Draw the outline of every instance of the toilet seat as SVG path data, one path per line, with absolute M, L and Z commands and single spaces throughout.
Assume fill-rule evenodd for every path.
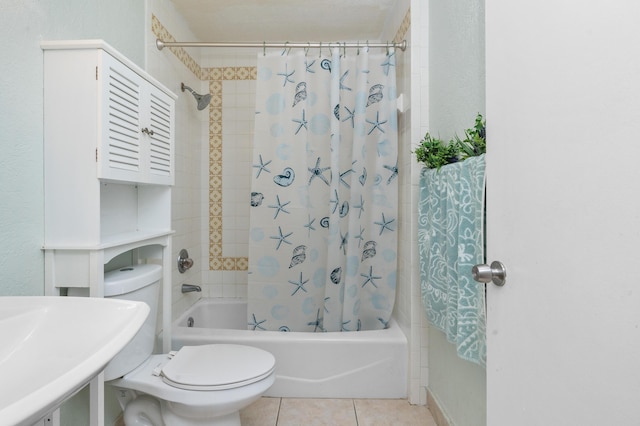
M 160 367 L 159 375 L 166 384 L 179 389 L 207 391 L 231 389 L 245 386 L 260 381 L 272 374 L 275 368 L 275 359 L 271 353 L 254 347 L 230 344 L 212 344 L 197 346 L 185 346 L 175 353 L 169 361 Z
M 152 355 L 138 367 L 121 378 L 109 382 L 117 389 L 118 400 L 125 411 L 131 416 L 136 416 L 149 408 L 147 402 L 159 401 L 161 414 L 165 424 L 178 425 L 198 425 L 209 424 L 240 425 L 239 411 L 259 398 L 275 381 L 275 358 L 269 353 L 261 349 L 237 345 L 214 344 L 194 347 L 186 347 L 176 353 Z M 245 370 L 238 374 L 227 374 L 216 377 L 214 370 L 232 371 Z

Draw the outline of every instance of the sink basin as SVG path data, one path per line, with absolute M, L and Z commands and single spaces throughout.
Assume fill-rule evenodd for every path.
M 106 365 L 137 333 L 149 313 L 149 306 L 140 302 L 98 298 L 70 297 L 26 297 L 0 297 L 0 424 L 32 424 L 43 417 L 80 389 L 104 369 Z

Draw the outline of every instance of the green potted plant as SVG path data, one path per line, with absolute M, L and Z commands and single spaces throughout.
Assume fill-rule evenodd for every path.
M 427 168 L 435 168 L 439 170 L 443 165 L 449 164 L 464 160 L 469 157 L 476 156 L 486 153 L 486 123 L 481 114 L 476 115 L 474 127 L 466 130 L 464 139 L 460 139 L 457 135 L 450 142 L 445 142 L 441 139 L 433 137 L 427 132 L 415 152 L 418 161 L 424 163 Z

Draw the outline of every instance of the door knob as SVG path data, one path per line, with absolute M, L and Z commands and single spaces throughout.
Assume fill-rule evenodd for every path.
M 498 286 L 504 286 L 506 279 L 506 269 L 503 263 L 499 261 L 495 261 L 490 264 L 492 265 L 480 264 L 476 265 L 472 267 L 472 273 L 474 280 L 484 283 L 492 282 Z

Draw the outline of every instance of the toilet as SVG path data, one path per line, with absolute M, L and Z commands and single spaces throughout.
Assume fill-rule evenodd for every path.
M 124 421 L 127 426 L 165 426 L 240 425 L 239 411 L 259 398 L 275 382 L 275 359 L 271 353 L 255 347 L 230 344 L 214 344 L 198 346 L 185 346 L 179 350 L 168 354 L 152 354 L 155 340 L 159 288 L 162 271 L 160 265 L 142 264 L 122 268 L 104 274 L 104 297 L 147 302 L 151 310 L 146 322 L 134 338 L 107 366 L 104 373 L 106 381 L 116 389 L 117 397 L 124 412 Z

